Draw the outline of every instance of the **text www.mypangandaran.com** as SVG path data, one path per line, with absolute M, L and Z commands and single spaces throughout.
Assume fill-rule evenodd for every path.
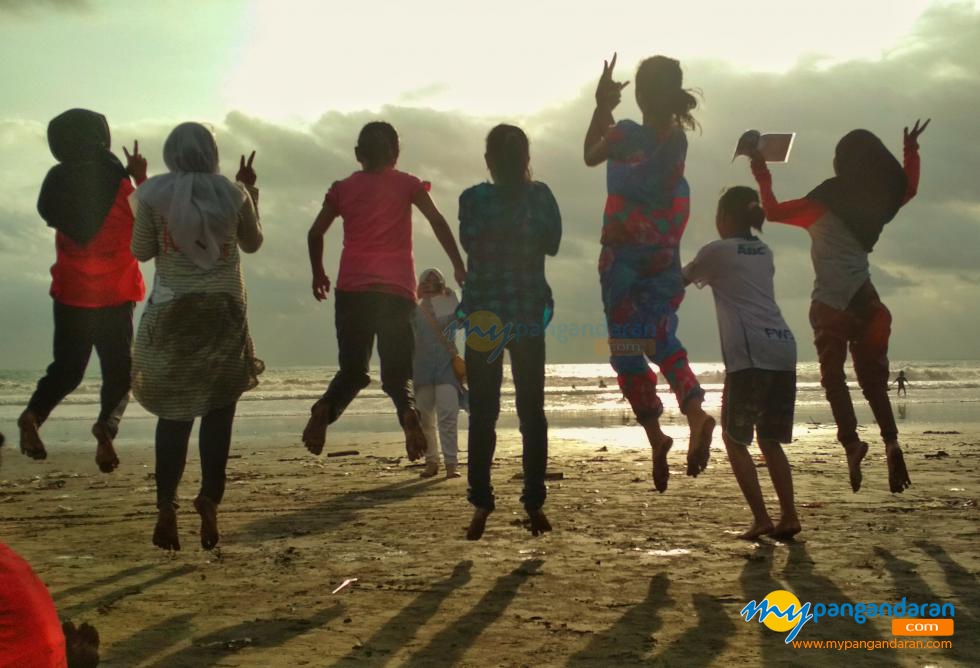
M 901 640 L 880 641 L 858 640 L 806 640 L 804 641 L 791 641 L 792 646 L 797 649 L 826 649 L 839 651 L 854 650 L 862 650 L 871 651 L 881 649 L 952 649 L 952 641 L 946 640 L 939 641 Z

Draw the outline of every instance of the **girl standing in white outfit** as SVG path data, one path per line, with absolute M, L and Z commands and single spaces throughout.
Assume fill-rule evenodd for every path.
M 446 332 L 456 318 L 455 312 L 459 303 L 455 293 L 447 287 L 443 274 L 437 269 L 430 268 L 421 273 L 418 289 L 419 304 L 414 317 L 415 339 L 414 377 L 416 404 L 421 416 L 422 428 L 427 441 L 426 466 L 420 477 L 427 478 L 434 477 L 439 471 L 439 455 L 440 445 L 445 465 L 447 478 L 459 478 L 458 464 L 457 425 L 463 388 L 454 371 L 453 360 L 458 354 L 455 341 L 447 337 Z

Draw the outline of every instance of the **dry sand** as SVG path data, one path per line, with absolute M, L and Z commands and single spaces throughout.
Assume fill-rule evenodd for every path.
M 709 470 L 696 480 L 683 477 L 683 446 L 673 451 L 671 487 L 664 496 L 653 492 L 646 448 L 598 450 L 594 445 L 552 440 L 551 470 L 564 472 L 564 480 L 551 482 L 548 511 L 556 532 L 535 540 L 521 527 L 518 435 L 508 430 L 501 434 L 495 477 L 499 504 L 482 542 L 462 540 L 470 512 L 465 500 L 465 480 L 420 481 L 393 443 L 356 443 L 360 456 L 316 459 L 292 443 L 256 441 L 235 445 L 227 495 L 221 510 L 222 548 L 213 554 L 200 550 L 191 502 L 199 477 L 196 454 L 188 463 L 180 512 L 183 552 L 168 555 L 149 544 L 154 518 L 151 450 L 123 451 L 123 467 L 113 475 L 99 474 L 87 454 L 52 449 L 47 463 L 29 462 L 8 446 L 0 477 L 0 538 L 26 557 L 49 587 L 63 617 L 94 622 L 102 633 L 104 666 L 252 666 L 403 665 L 530 666 L 980 665 L 980 604 L 978 540 L 979 433 L 905 436 L 913 487 L 903 495 L 887 494 L 883 449 L 877 445 L 866 463 L 865 488 L 856 496 L 849 491 L 842 451 L 824 433 L 804 435 L 790 449 L 804 530 L 795 544 L 744 543 L 733 536 L 748 523 L 748 513 L 722 451 L 715 450 Z M 806 602 L 938 601 L 956 604 L 954 649 L 850 651 L 792 649 L 779 634 L 738 617 L 743 604 L 784 587 Z M 828 619 L 804 627 L 799 639 L 891 640 L 890 620 L 878 618 L 860 626 L 850 620 Z M 328 451 L 351 448 L 350 442 L 328 444 Z M 767 498 L 772 494 L 764 468 L 760 467 Z M 347 577 L 358 581 L 331 595 Z M 949 457 L 926 458 L 942 449 Z

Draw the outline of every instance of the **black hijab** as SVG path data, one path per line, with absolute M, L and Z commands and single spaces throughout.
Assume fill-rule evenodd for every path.
M 885 225 L 892 220 L 902 205 L 907 187 L 907 181 L 903 167 L 878 137 L 869 131 L 858 129 L 850 132 L 841 139 L 836 148 L 835 159 L 836 176 L 823 182 L 806 197 L 823 203 L 844 222 L 867 252 L 871 252 Z
M 100 230 L 117 194 L 122 179 L 128 178 L 127 171 L 117 157 L 110 152 L 110 133 L 106 118 L 101 114 L 83 109 L 71 109 L 54 118 L 48 125 L 48 141 L 52 154 L 60 163 L 50 169 L 43 183 L 38 201 L 38 212 L 49 226 L 61 232 L 79 245 L 86 246 Z

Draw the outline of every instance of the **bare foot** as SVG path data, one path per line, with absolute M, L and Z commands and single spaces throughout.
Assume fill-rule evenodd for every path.
M 856 441 L 843 446 L 846 452 L 849 471 L 849 478 L 852 489 L 855 493 L 859 491 L 862 483 L 863 477 L 861 469 L 861 463 L 868 451 L 868 444 L 861 441 Z
M 536 537 L 552 530 L 552 526 L 541 509 L 526 511 L 530 520 L 530 524 L 529 529 L 533 537 Z
M 311 409 L 311 415 L 305 428 L 302 437 L 304 444 L 308 451 L 315 455 L 320 455 L 325 445 L 325 440 L 329 417 L 329 412 L 328 407 L 322 400 L 315 403 Z
M 418 414 L 414 411 L 409 411 L 405 413 L 403 420 L 403 429 L 406 440 L 406 449 L 407 455 L 410 461 L 414 461 L 419 459 L 425 455 L 427 451 L 427 442 L 421 426 Z
M 453 479 L 460 478 L 461 474 L 459 473 L 457 465 L 447 464 L 446 467 L 446 479 Z
M 118 467 L 120 462 L 113 445 L 113 435 L 108 425 L 102 422 L 96 422 L 92 429 L 92 433 L 95 437 L 97 441 L 97 448 L 95 460 L 100 471 L 104 473 L 111 473 Z
M 907 469 L 902 451 L 898 443 L 890 443 L 886 445 L 886 458 L 888 467 L 889 479 L 889 485 L 891 493 L 901 493 L 912 484 Z
M 700 416 L 693 417 L 690 422 L 691 435 L 687 457 L 687 476 L 696 477 L 706 470 L 710 455 L 710 446 L 716 422 L 711 416 L 702 412 Z
M 420 473 L 420 477 L 424 479 L 433 477 L 437 475 L 439 471 L 439 464 L 436 462 L 428 462 L 424 470 Z
M 779 522 L 772 529 L 769 535 L 773 538 L 784 541 L 792 540 L 795 535 L 801 532 L 801 526 L 798 517 L 791 517 L 781 518 Z
M 36 416 L 31 411 L 24 411 L 19 418 L 17 423 L 20 431 L 20 447 L 21 453 L 26 455 L 35 460 L 44 460 L 47 456 L 47 452 L 39 434 L 39 424 Z
M 181 551 L 177 527 L 176 509 L 173 506 L 168 508 L 161 508 L 158 513 L 158 519 L 153 534 L 152 541 L 154 545 L 163 549 L 168 550 Z
M 670 475 L 667 457 L 673 443 L 673 439 L 663 433 L 657 420 L 652 420 L 646 423 L 641 423 L 645 430 L 652 450 L 652 473 L 655 489 L 661 493 L 666 492 Z
M 485 530 L 486 524 L 490 511 L 482 508 L 476 508 L 472 517 L 471 522 L 467 530 L 466 539 L 472 541 L 480 540 Z
M 773 530 L 773 526 L 770 518 L 763 521 L 757 521 L 745 532 L 739 535 L 738 538 L 744 540 L 753 541 L 757 540 L 760 536 L 771 534 Z
M 218 544 L 220 537 L 217 522 L 217 505 L 210 499 L 200 494 L 194 501 L 194 506 L 201 518 L 200 537 L 202 548 L 206 550 L 211 550 Z

